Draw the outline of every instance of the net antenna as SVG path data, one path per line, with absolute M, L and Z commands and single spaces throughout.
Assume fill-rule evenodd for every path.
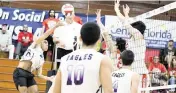
M 176 85 L 166 85 L 168 86 L 163 86 L 153 87 L 141 88 L 140 87 L 139 91 L 148 91 L 151 90 L 149 91 L 154 90 L 158 90 L 165 89 L 176 88 Z
M 87 21 L 88 23 L 89 15 L 89 8 L 90 10 L 89 5 L 89 0 L 86 2 L 88 3 L 87 8 Z

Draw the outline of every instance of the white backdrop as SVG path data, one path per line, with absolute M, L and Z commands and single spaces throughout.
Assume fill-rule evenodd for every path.
M 161 48 L 165 47 L 165 44 L 166 46 L 168 40 L 173 39 L 175 42 L 176 40 L 176 22 L 170 21 L 156 20 L 150 19 L 146 19 L 142 21 L 146 24 L 146 29 L 144 37 L 146 41 L 147 47 L 152 48 Z M 106 28 L 110 31 L 108 32 L 111 33 L 114 39 L 117 37 L 127 38 L 129 37 L 128 33 L 129 34 L 127 30 L 124 27 L 123 28 L 121 23 L 117 16 L 106 15 L 105 18 L 105 24 Z

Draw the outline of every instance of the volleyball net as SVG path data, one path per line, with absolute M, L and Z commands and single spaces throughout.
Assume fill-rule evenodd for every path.
M 137 61 L 142 61 L 137 64 L 135 65 L 137 66 L 132 66 L 132 69 L 136 69 L 140 72 L 145 73 L 144 69 L 147 68 L 148 71 L 153 72 L 148 74 L 149 75 L 144 77 L 146 78 L 142 78 L 140 82 L 143 85 L 139 87 L 138 92 L 141 93 L 152 93 L 150 92 L 157 93 L 166 93 L 169 91 L 173 92 L 172 93 L 176 92 L 176 78 L 175 80 L 176 73 L 176 69 L 171 71 L 168 70 L 168 68 L 172 68 L 176 68 L 176 64 L 175 67 L 174 66 L 174 60 L 176 60 L 173 56 L 176 56 L 174 52 L 170 52 L 166 55 L 163 53 L 162 55 L 162 50 L 168 46 L 168 40 L 172 40 L 176 42 L 176 18 L 174 12 L 175 14 L 176 8 L 176 2 L 172 2 L 172 3 L 166 5 L 150 11 L 129 19 L 127 23 L 133 23 L 137 21 L 141 21 L 146 24 L 146 29 L 144 33 L 145 44 L 141 44 L 142 42 L 140 41 L 133 46 L 129 46 L 135 51 L 135 56 L 139 57 Z M 117 27 L 120 29 L 116 29 L 114 32 L 118 33 L 113 36 L 115 37 L 119 37 L 119 33 L 123 36 L 124 36 L 125 39 L 130 37 L 129 32 L 125 29 L 129 29 L 122 25 Z M 158 56 L 159 60 L 159 62 L 165 66 L 166 70 L 164 75 L 162 75 L 163 71 L 163 67 L 158 67 L 150 69 L 149 68 L 155 59 L 154 60 L 154 56 Z M 142 52 L 141 47 L 147 47 L 147 54 L 146 52 Z M 145 54 L 145 61 L 144 66 L 141 62 L 144 62 L 142 58 L 143 54 Z M 108 26 L 107 27 L 107 28 L 112 30 L 112 27 Z M 151 51 L 151 50 L 155 50 L 156 51 Z M 173 65 L 172 67 L 169 65 Z M 125 24 L 126 26 L 126 23 L 122 23 Z M 130 41 L 127 42 L 130 43 Z M 109 24 L 104 24 L 107 25 Z

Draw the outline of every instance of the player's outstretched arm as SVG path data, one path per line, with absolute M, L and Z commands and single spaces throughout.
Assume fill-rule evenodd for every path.
M 114 9 L 116 13 L 116 14 L 119 18 L 121 21 L 125 20 L 125 18 L 121 13 L 119 8 L 120 4 L 120 2 L 119 4 L 120 0 L 115 0 Z
M 61 22 L 58 22 L 56 25 L 49 29 L 43 34 L 41 35 L 43 36 L 41 36 L 35 41 L 31 44 L 32 49 L 33 48 L 38 44 L 39 44 L 50 35 L 51 35 L 58 26 L 62 26 L 65 25 Z
M 133 73 L 132 80 L 131 89 L 131 93 L 138 93 L 139 84 L 140 80 L 140 78 L 139 74 L 135 73 L 134 75 Z
M 102 32 L 101 33 L 108 47 L 108 48 L 110 51 L 112 55 L 112 58 L 115 59 L 116 59 L 116 52 L 115 52 L 117 47 L 116 46 L 113 42 L 113 41 L 108 32 L 108 31 L 102 23 L 101 20 L 101 9 L 98 9 L 96 13 L 97 17 L 97 23 L 99 26 Z M 115 61 L 114 59 L 113 61 Z
M 37 74 L 38 77 L 44 79 L 48 81 L 51 81 L 52 83 L 52 81 L 54 77 L 55 76 L 47 77 L 49 76 L 45 76 L 42 74 L 42 70 L 43 66 L 40 67 L 40 68 L 36 70 Z
M 100 79 L 102 86 L 102 87 L 104 91 L 104 93 L 113 93 L 112 81 L 111 76 L 112 71 L 113 71 L 111 59 L 107 57 L 104 57 L 102 61 L 101 62 L 100 71 L 99 75 L 100 73 Z
M 55 81 L 54 80 L 55 83 L 53 89 L 53 93 L 61 93 L 61 72 L 62 71 L 58 70 Z
M 135 28 L 134 28 L 129 24 L 127 25 L 125 25 L 125 27 L 130 33 L 135 40 L 144 39 L 143 35 L 140 33 L 140 31 Z M 123 5 L 123 10 L 125 17 L 124 23 L 126 24 L 125 20 L 126 22 L 129 18 L 129 13 L 130 9 L 128 5 L 126 3 L 126 6 Z
M 115 0 L 114 11 L 115 9 L 116 14 L 122 22 L 123 23 L 125 24 L 125 28 L 129 31 L 133 38 L 137 40 L 138 39 L 144 38 L 143 37 L 143 36 L 138 30 L 134 28 L 129 24 L 127 22 L 129 18 L 129 14 L 130 10 L 129 6 L 127 4 L 124 6 L 123 4 L 123 9 L 124 15 L 121 14 L 123 13 L 121 13 L 119 8 L 120 4 L 119 5 L 120 0 Z

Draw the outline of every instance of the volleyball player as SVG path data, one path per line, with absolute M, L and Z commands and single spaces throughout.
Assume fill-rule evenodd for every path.
M 30 45 L 28 49 L 27 49 L 19 62 L 18 66 L 17 67 L 14 71 L 13 76 L 14 82 L 16 86 L 17 90 L 19 90 L 20 93 L 38 93 L 38 88 L 34 79 L 34 74 L 33 76 L 32 71 L 36 70 L 37 72 L 38 77 L 42 78 L 46 80 L 52 81 L 52 78 L 54 77 L 49 77 L 42 75 L 42 67 L 44 63 L 43 51 L 47 51 L 48 47 L 48 43 L 45 39 L 51 34 L 52 34 L 55 28 L 59 26 L 64 25 L 60 22 L 58 22 L 54 27 L 50 29 L 35 41 Z
M 119 61 L 120 53 L 124 51 L 125 49 L 126 51 L 126 40 L 125 40 L 121 38 L 116 38 L 116 46 L 114 43 L 111 37 L 108 32 L 108 31 L 102 23 L 100 17 L 101 19 L 101 11 L 99 8 L 96 13 L 97 17 L 97 23 L 100 27 L 102 31 L 101 32 L 103 37 L 107 44 L 108 48 L 108 49 L 110 52 L 110 56 L 113 61 L 113 63 L 112 63 L 114 67 L 114 70 L 120 69 L 122 67 L 122 63 Z
M 102 23 L 101 20 L 101 9 L 98 9 L 96 13 L 97 17 L 96 19 L 97 23 L 99 26 L 101 30 L 101 34 L 105 41 L 109 52 L 109 54 L 107 53 L 107 49 L 106 51 L 106 55 L 110 57 L 111 57 L 111 58 L 113 61 L 112 65 L 113 63 L 113 68 L 116 69 L 117 69 L 117 48 L 112 39 L 111 36 L 110 36 L 108 31 Z
M 123 65 L 120 61 L 120 53 L 124 51 L 125 49 L 126 51 L 126 40 L 121 38 L 116 38 L 116 46 L 118 47 L 117 54 L 117 68 L 119 68 L 119 70 L 122 66 Z
M 132 64 L 134 59 L 134 55 L 132 51 L 128 50 L 126 50 L 126 40 L 125 40 L 121 38 L 117 38 L 116 41 L 116 45 L 118 49 L 116 53 L 113 53 L 117 55 L 112 56 L 117 59 L 113 61 L 115 62 L 113 63 L 115 67 L 114 67 L 116 71 L 115 70 L 112 74 L 112 78 L 114 93 L 137 93 L 140 79 L 139 76 L 140 75 L 132 71 L 131 70 L 131 64 Z M 112 49 L 115 47 L 112 42 L 112 39 L 109 38 L 107 32 L 107 31 L 103 25 L 102 24 L 100 20 L 100 12 L 102 11 L 98 10 L 96 14 L 97 14 L 97 21 L 98 23 L 101 27 L 102 28 L 104 37 L 108 44 L 112 44 L 110 45 L 109 46 L 109 47 L 112 53 L 116 49 Z M 116 70 L 116 68 L 120 69 L 121 70 Z M 122 53 L 120 56 L 121 51 Z
M 117 0 L 115 3 L 115 11 L 117 15 L 123 23 L 127 24 L 126 26 L 125 24 L 125 28 L 129 31 L 130 35 L 130 37 L 127 41 L 127 49 L 133 51 L 133 52 L 135 55 L 134 61 L 132 65 L 132 71 L 136 72 L 141 75 L 141 81 L 140 85 L 141 87 L 145 87 L 149 86 L 149 82 L 146 82 L 149 81 L 149 77 L 147 68 L 145 64 L 145 58 L 146 46 L 144 38 L 144 32 L 146 28 L 145 24 L 141 21 L 133 22 L 135 23 L 129 24 L 128 25 L 127 21 L 129 18 L 129 13 L 130 9 L 127 4 L 125 8 L 125 6 L 123 6 L 123 11 L 125 16 L 123 16 L 120 12 L 119 8 L 120 4 L 119 5 L 119 0 Z M 144 79 L 145 81 L 143 81 Z M 143 82 L 145 83 L 142 83 Z
M 82 26 L 80 34 L 81 34 L 80 39 L 82 41 L 83 45 L 82 44 L 82 49 L 77 50 L 61 58 L 61 65 L 56 76 L 55 82 L 54 89 L 53 93 L 99 93 L 98 91 L 101 86 L 101 84 L 104 92 L 105 93 L 113 93 L 112 88 L 112 78 L 111 80 L 112 67 L 111 60 L 107 57 L 106 57 L 102 54 L 96 51 L 96 44 L 100 37 L 100 29 L 98 25 L 95 23 L 90 22 L 86 23 Z
M 112 74 L 112 78 L 114 93 L 137 93 L 139 84 L 140 78 L 139 74 L 136 73 L 132 71 L 131 66 L 131 65 L 133 62 L 135 57 L 134 53 L 130 50 L 125 50 L 121 53 L 120 58 L 120 60 L 123 65 L 121 69 L 113 72 Z

